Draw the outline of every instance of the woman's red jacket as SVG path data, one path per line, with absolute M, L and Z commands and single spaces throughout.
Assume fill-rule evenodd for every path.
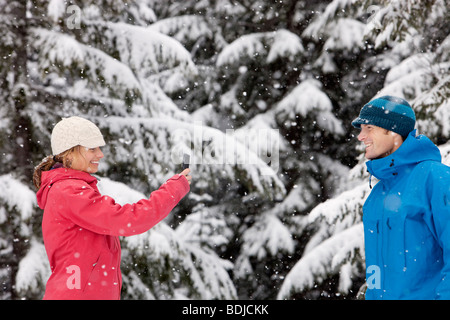
M 109 196 L 100 194 L 95 177 L 85 172 L 70 169 L 58 168 L 42 173 L 41 186 L 37 193 L 38 206 L 44 210 L 42 226 L 44 242 L 52 273 L 47 283 L 44 299 L 120 299 L 122 280 L 120 268 L 121 251 L 119 237 L 139 234 L 147 231 L 165 218 L 190 189 L 187 179 L 181 175 L 175 175 L 150 195 L 150 199 L 145 199 L 133 204 L 119 205 Z

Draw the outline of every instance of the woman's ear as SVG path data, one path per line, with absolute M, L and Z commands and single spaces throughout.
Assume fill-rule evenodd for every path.
M 68 150 L 67 154 L 64 155 L 63 162 L 64 167 L 69 168 L 71 168 L 73 163 L 76 156 L 76 151 L 78 150 L 78 146 L 76 146 Z

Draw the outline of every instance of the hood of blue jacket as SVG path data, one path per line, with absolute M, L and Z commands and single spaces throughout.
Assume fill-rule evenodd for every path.
M 399 148 L 395 152 L 384 158 L 373 160 L 371 160 L 365 163 L 370 174 L 381 180 L 388 180 L 395 177 L 400 170 L 409 170 L 407 169 L 421 162 L 430 160 L 433 161 L 441 162 L 441 154 L 438 148 L 430 139 L 423 135 L 417 135 L 417 130 L 413 130 Z

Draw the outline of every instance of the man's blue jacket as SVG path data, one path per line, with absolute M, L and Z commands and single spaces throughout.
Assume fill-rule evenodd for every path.
M 422 135 L 416 136 L 415 129 L 394 153 L 384 158 L 368 161 L 367 166 L 369 173 L 380 180 L 373 189 L 363 207 L 363 218 L 365 242 L 366 268 L 366 278 L 367 284 L 366 299 L 450 299 L 450 168 L 441 163 L 441 155 L 439 149 L 426 137 Z

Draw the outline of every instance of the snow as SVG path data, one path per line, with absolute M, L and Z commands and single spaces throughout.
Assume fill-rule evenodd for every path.
M 34 207 L 37 203 L 35 193 L 26 185 L 16 179 L 12 175 L 6 174 L 8 175 L 0 175 L 0 201 L 4 203 L 7 209 L 12 210 L 16 210 L 20 214 L 21 220 L 27 220 L 31 218 L 34 211 Z M 6 219 L 4 211 L 0 211 L 0 222 L 4 222 Z
M 382 31 L 375 34 L 377 34 L 374 47 L 376 48 L 380 48 L 385 45 L 392 43 L 391 41 L 392 35 L 395 29 L 394 23 L 390 22 L 385 25 L 385 27 L 381 29 Z M 366 29 L 365 34 L 366 38 L 370 33 L 374 33 L 378 30 L 380 30 L 379 26 L 383 23 L 378 19 L 384 18 L 384 15 L 388 15 L 389 11 L 393 9 L 388 6 L 378 11 L 373 19 Z
M 221 109 L 226 110 L 228 110 L 230 114 L 234 115 L 235 117 L 245 115 L 245 111 L 242 107 L 242 103 L 239 102 L 237 98 L 237 94 L 236 93 L 238 89 L 237 86 L 233 86 L 230 90 L 222 95 L 220 99 L 220 103 Z
M 439 59 L 441 62 L 448 61 L 450 60 L 450 35 L 448 35 L 442 42 L 440 46 L 437 48 L 436 53 L 439 58 Z
M 64 15 L 66 7 L 65 6 L 64 0 L 50 0 L 50 1 L 47 8 L 47 16 L 53 20 L 55 22 L 57 22 Z
M 405 59 L 399 64 L 395 67 L 391 68 L 386 76 L 385 83 L 387 85 L 395 81 L 400 79 L 404 76 L 414 72 L 415 71 L 421 69 L 427 69 L 431 67 L 433 59 L 433 54 L 429 53 L 419 53 L 409 57 Z
M 131 142 L 133 153 L 141 155 L 136 160 L 139 167 L 156 178 L 156 183 L 163 183 L 173 171 L 168 173 L 157 170 L 151 166 L 156 157 L 157 163 L 180 164 L 180 157 L 184 151 L 191 154 L 191 165 L 201 165 L 197 171 L 200 179 L 211 180 L 210 169 L 219 166 L 223 169 L 218 173 L 230 177 L 235 177 L 235 168 L 241 171 L 243 182 L 247 181 L 258 192 L 274 199 L 278 198 L 284 194 L 285 189 L 282 183 L 276 175 L 276 167 L 272 167 L 260 157 L 252 145 L 240 143 L 231 133 L 224 133 L 219 130 L 201 124 L 193 124 L 168 118 L 161 119 L 155 118 L 129 118 L 109 117 L 104 120 L 111 132 L 122 136 L 124 141 L 133 140 L 132 136 L 140 135 L 144 129 L 146 138 L 152 142 L 150 151 L 140 140 Z M 127 152 L 121 152 L 118 156 L 119 161 L 121 156 L 125 162 Z M 210 141 L 207 147 L 203 148 L 203 141 Z M 126 131 L 132 131 L 131 135 Z M 166 145 L 169 140 L 170 145 Z
M 429 89 L 429 85 L 432 84 L 436 73 L 440 73 L 443 70 L 447 69 L 450 65 L 450 63 L 445 63 L 441 64 L 436 64 L 431 66 L 423 65 L 415 69 L 410 69 L 409 73 L 403 73 L 394 67 L 391 75 L 388 79 L 392 81 L 388 83 L 378 92 L 377 96 L 386 95 L 392 95 L 404 98 L 410 101 L 409 97 L 418 97 Z M 400 63 L 398 67 L 399 68 L 404 67 Z
M 172 270 L 168 269 L 166 272 L 173 273 L 172 277 L 176 278 L 180 276 L 180 273 L 187 273 L 193 283 L 193 288 L 199 296 L 199 299 L 232 299 L 236 297 L 236 293 L 234 285 L 229 276 L 228 271 L 234 265 L 230 262 L 220 258 L 212 251 L 200 248 L 198 243 L 190 241 L 183 241 L 178 232 L 168 227 L 163 221 L 148 232 L 136 236 L 128 237 L 124 241 L 125 247 L 133 251 L 135 255 L 141 256 L 152 264 L 156 264 L 160 266 L 166 265 L 167 258 L 174 262 Z
M 237 298 L 237 293 L 234 285 L 230 278 L 227 270 L 232 268 L 232 263 L 228 261 L 219 258 L 213 251 L 203 250 L 194 246 L 188 247 L 188 251 L 193 259 L 186 260 L 188 273 L 194 282 L 193 288 L 202 294 L 200 298 L 205 300 L 218 299 L 230 300 Z M 194 261 L 198 261 L 201 262 L 201 266 L 197 266 Z M 217 261 L 221 262 L 221 266 L 217 264 Z
M 203 17 L 198 16 L 194 15 L 186 15 L 184 16 L 172 17 L 160 20 L 152 24 L 149 28 L 150 29 L 166 35 L 170 36 L 180 42 L 195 41 L 202 37 L 211 38 L 212 34 L 211 29 Z
M 138 5 L 138 6 L 135 10 L 133 15 L 138 16 L 147 22 L 153 22 L 157 20 L 157 17 L 155 13 L 152 9 L 152 8 L 146 5 L 146 1 L 144 0 L 137 0 L 139 1 L 135 1 Z
M 301 212 L 305 210 L 314 202 L 315 198 L 319 191 L 320 187 L 318 183 L 313 179 L 309 179 L 306 182 L 304 178 L 299 183 L 294 185 L 294 187 L 284 199 L 282 203 L 278 206 L 280 210 L 287 212 Z
M 132 92 L 141 88 L 138 80 L 128 66 L 115 59 L 98 49 L 87 46 L 78 42 L 72 37 L 56 32 L 38 28 L 33 31 L 36 36 L 34 46 L 44 48 L 40 54 L 47 58 L 40 61 L 40 68 L 44 69 L 49 68 L 55 65 L 66 67 L 73 65 L 78 65 L 87 78 L 87 82 L 79 81 L 84 84 L 83 91 L 86 86 L 90 86 L 101 76 L 104 80 L 104 84 L 101 84 L 95 89 L 105 91 L 101 88 L 108 85 L 115 89 L 115 93 L 124 97 L 126 92 Z M 75 91 L 72 95 L 76 96 L 79 92 Z
M 449 100 L 437 92 L 443 92 L 450 82 L 450 76 L 444 76 L 436 83 L 435 79 L 441 74 L 445 74 L 450 68 L 450 62 L 436 63 L 436 55 L 431 53 L 418 53 L 408 57 L 395 66 L 391 68 L 386 76 L 385 85 L 382 90 L 379 91 L 376 96 L 393 95 L 404 98 L 409 101 L 416 113 L 420 114 L 426 107 L 431 115 L 425 119 L 417 118 L 417 126 L 421 132 L 430 135 L 438 135 L 450 137 L 450 113 Z M 414 96 L 416 99 L 409 99 Z
M 97 184 L 99 191 L 104 195 L 108 195 L 114 199 L 116 203 L 121 204 L 119 205 L 124 205 L 128 203 L 133 203 L 137 202 L 142 199 L 148 198 L 142 193 L 136 190 L 131 188 L 125 184 L 117 181 L 114 181 L 106 177 L 100 177 Z
M 222 66 L 228 64 L 232 64 L 240 60 L 242 56 L 245 56 L 254 59 L 260 56 L 265 57 L 267 54 L 266 61 L 269 63 L 273 62 L 277 59 L 282 58 L 292 59 L 296 56 L 304 52 L 304 48 L 301 40 L 298 36 L 287 30 L 279 30 L 274 32 L 256 33 L 243 36 L 239 38 L 224 48 L 217 57 L 216 66 Z M 266 47 L 270 47 L 269 51 Z
M 450 100 L 446 99 L 438 108 L 435 113 L 435 115 L 436 119 L 440 119 L 440 123 L 442 126 L 442 131 L 441 131 L 443 136 L 450 137 Z M 450 77 L 447 77 L 447 84 L 449 83 L 450 79 Z
M 331 57 L 333 56 L 326 51 L 323 51 L 319 58 L 315 61 L 313 66 L 316 67 L 320 67 L 323 73 L 327 74 L 328 73 L 333 73 L 339 70 L 338 69 L 338 68 Z
M 274 129 L 275 125 L 275 118 L 272 112 L 268 112 L 256 116 L 244 126 L 236 130 L 232 131 L 232 138 L 254 153 L 267 164 L 269 164 L 271 170 L 265 168 L 262 172 L 272 175 L 280 170 L 280 154 L 288 150 L 287 145 L 285 142 L 278 129 Z M 278 180 L 278 185 L 283 189 L 281 181 Z
M 227 226 L 225 221 L 219 216 L 211 214 L 206 210 L 199 209 L 201 210 L 191 213 L 176 229 L 176 233 L 182 242 L 189 241 L 193 243 L 196 243 L 213 248 L 219 247 L 226 244 L 232 236 L 232 231 Z
M 447 144 L 440 147 L 440 149 L 442 157 L 442 162 L 448 166 L 450 166 L 450 143 L 447 143 Z
M 333 230 L 338 232 L 352 225 L 356 222 L 361 222 L 361 210 L 366 198 L 370 194 L 369 184 L 365 182 L 350 190 L 344 191 L 335 198 L 330 199 L 318 205 L 310 212 L 309 217 L 310 223 L 318 219 L 322 219 L 329 226 L 333 226 Z
M 294 251 L 294 241 L 290 232 L 286 226 L 285 227 L 276 215 L 270 212 L 268 212 L 259 217 L 258 221 L 255 222 L 252 227 L 246 230 L 243 235 L 244 244 L 242 250 L 246 256 L 255 257 L 259 260 L 262 260 L 268 256 L 276 257 L 279 253 L 292 254 Z
M 176 262 L 172 270 L 182 269 L 190 275 L 194 288 L 198 293 L 200 299 L 232 299 L 236 297 L 236 292 L 234 285 L 229 276 L 228 272 L 233 266 L 232 262 L 219 258 L 213 251 L 209 250 L 201 249 L 194 233 L 186 233 L 190 229 L 185 230 L 182 226 L 190 221 L 185 222 L 175 230 L 171 228 L 163 221 L 149 231 L 135 236 L 127 237 L 122 240 L 123 246 L 122 250 L 132 250 L 134 255 L 144 257 L 151 263 L 155 263 L 162 266 L 166 264 L 167 258 Z M 122 183 L 105 178 L 102 178 L 99 183 L 99 189 L 103 194 L 107 194 L 114 198 L 119 204 L 132 203 L 144 198 L 144 195 L 128 187 Z M 124 282 L 138 282 L 141 292 L 147 292 L 145 285 L 136 279 L 136 275 L 132 272 L 128 277 L 126 274 Z M 173 277 L 177 277 L 176 272 L 174 272 Z M 195 219 L 194 215 L 189 219 Z M 201 264 L 195 262 L 201 260 Z M 191 234 L 195 238 L 190 238 Z
M 299 54 L 304 52 L 304 48 L 301 40 L 297 35 L 287 30 L 279 30 L 274 33 L 272 45 L 267 57 L 267 62 L 271 63 L 278 59 L 284 59 L 282 58 L 293 60 L 295 56 Z
M 74 83 L 67 91 L 70 96 L 78 98 L 83 97 L 88 98 L 95 92 L 99 100 L 114 103 L 110 95 L 111 91 L 114 98 L 123 99 L 128 96 L 143 100 L 144 104 L 151 106 L 155 115 L 161 116 L 160 108 L 169 108 L 163 113 L 167 116 L 172 116 L 177 113 L 178 109 L 159 87 L 158 82 L 175 75 L 181 80 L 188 75 L 193 76 L 198 72 L 188 52 L 177 40 L 150 29 L 137 27 L 122 23 L 103 23 L 90 21 L 89 26 L 106 29 L 103 35 L 108 41 L 116 43 L 120 60 L 114 58 L 97 48 L 85 45 L 77 41 L 72 37 L 61 33 L 40 28 L 33 29 L 34 39 L 33 47 L 43 48 L 40 52 L 41 58 L 38 67 L 42 70 L 48 69 L 63 68 L 76 65 L 84 75 L 84 79 Z M 169 92 L 184 84 L 170 85 L 170 81 L 166 87 Z M 171 75 L 166 74 L 166 70 L 173 70 Z M 99 84 L 98 78 L 102 79 Z
M 279 300 L 287 298 L 292 290 L 301 291 L 312 287 L 317 279 L 326 279 L 329 274 L 340 274 L 340 280 L 342 292 L 346 292 L 352 281 L 353 275 L 350 271 L 356 268 L 348 264 L 347 261 L 353 261 L 352 257 L 364 251 L 363 232 L 361 214 L 363 205 L 370 192 L 368 183 L 364 182 L 350 190 L 343 192 L 336 197 L 328 200 L 315 207 L 308 215 L 309 224 L 319 222 L 319 228 L 306 245 L 303 256 L 288 274 L 278 295 Z M 343 267 L 343 272 L 338 271 Z
M 303 36 L 306 37 L 315 39 L 328 38 L 332 33 L 337 37 L 341 37 L 344 42 L 348 43 L 356 40 L 357 42 L 361 40 L 360 36 L 362 24 L 355 20 L 346 17 L 351 15 L 352 11 L 356 11 L 355 15 L 360 15 L 361 8 L 356 5 L 357 0 L 333 0 L 326 6 L 325 10 L 312 21 L 303 32 Z M 358 35 L 356 39 L 351 40 L 351 35 L 355 36 L 355 31 Z M 352 28 L 356 28 L 356 30 L 352 30 Z M 336 25 L 336 20 L 338 21 Z
M 16 279 L 9 279 L 8 267 L 0 267 L 0 278 L 23 298 L 41 298 L 49 270 L 41 235 L 36 231 L 42 211 L 36 206 L 35 192 L 31 190 L 29 179 L 17 165 L 17 142 L 8 144 L 18 127 L 10 92 L 26 89 L 28 103 L 21 115 L 32 121 L 30 161 L 40 159 L 50 152 L 50 130 L 62 116 L 82 115 L 97 123 L 107 139 L 101 166 L 99 186 L 102 192 L 122 204 L 135 202 L 148 196 L 171 176 L 181 171 L 180 160 L 183 152 L 190 153 L 193 182 L 190 192 L 165 220 L 149 231 L 137 236 L 122 238 L 124 297 L 131 299 L 250 299 L 307 297 L 331 277 L 339 279 L 337 294 L 354 297 L 349 290 L 364 279 L 364 252 L 361 220 L 362 206 L 370 191 L 363 150 L 358 144 L 350 119 L 371 96 L 396 95 L 408 100 L 416 112 L 418 131 L 439 142 L 444 164 L 450 165 L 449 36 L 441 33 L 449 9 L 444 0 L 435 0 L 430 8 L 408 0 L 386 2 L 381 5 L 353 0 L 336 0 L 306 4 L 297 1 L 293 12 L 286 12 L 287 3 L 270 4 L 261 0 L 246 3 L 227 0 L 182 2 L 153 1 L 111 2 L 106 5 L 92 3 L 81 8 L 81 29 L 67 29 L 68 4 L 61 0 L 50 0 L 43 8 L 27 6 L 26 14 L 32 23 L 24 22 L 28 36 L 26 75 L 19 72 L 23 66 L 16 66 L 16 50 L 2 57 L 0 73 L 5 81 L 0 110 L 0 142 L 2 165 L 0 179 L 0 258 L 9 259 L 19 267 Z M 8 48 L 23 44 L 15 29 L 16 10 L 0 12 L 4 27 L 2 41 Z M 10 236 L 13 229 L 19 232 L 19 237 Z M 23 250 L 13 256 L 13 249 Z
M 32 291 L 36 293 L 39 293 L 43 284 L 45 284 L 51 273 L 44 245 L 40 240 L 33 238 L 30 242 L 30 248 L 24 258 L 20 261 L 16 277 L 16 286 L 18 291 Z
M 365 26 L 363 23 L 353 19 L 340 19 L 334 24 L 330 24 L 329 28 L 328 37 L 324 45 L 324 50 L 331 51 L 338 50 L 355 52 L 359 49 L 362 49 L 364 46 L 363 37 L 363 33 Z
M 417 126 L 421 132 L 431 135 L 439 135 L 445 137 L 450 137 L 450 99 L 439 94 L 440 91 L 444 91 L 444 88 L 449 86 L 450 80 L 450 75 L 443 78 L 430 89 L 413 101 L 413 105 L 417 113 L 420 112 L 426 108 L 430 110 L 434 111 L 432 115 L 426 119 L 417 119 Z
M 363 239 L 363 227 L 361 222 L 341 232 L 319 244 L 313 251 L 308 252 L 299 260 L 288 274 L 277 296 L 278 299 L 287 299 L 293 291 L 302 291 L 308 288 L 312 288 L 316 281 L 313 279 L 326 279 L 330 273 L 337 273 L 336 269 L 342 267 L 344 272 L 340 274 L 344 278 L 342 288 L 344 289 L 350 286 L 346 283 L 351 280 L 354 274 L 348 273 L 348 265 L 342 262 L 348 260 L 355 256 L 356 252 L 364 252 Z
M 185 70 L 193 74 L 197 72 L 194 64 L 191 59 L 189 52 L 177 41 L 173 38 L 158 32 L 154 31 L 151 27 L 147 28 L 136 27 L 125 23 L 113 23 L 107 22 L 106 25 L 109 31 L 104 35 L 108 38 L 116 41 L 116 45 L 120 56 L 120 60 L 127 65 L 141 78 L 145 78 L 162 71 L 168 68 L 172 68 L 182 64 Z M 153 48 L 153 50 L 148 49 Z
M 316 118 L 315 118 L 319 126 L 327 131 L 338 135 L 343 134 L 342 122 L 334 116 L 332 103 L 326 94 L 321 89 L 321 85 L 319 81 L 312 79 L 308 79 L 303 81 L 288 94 L 278 105 L 275 112 L 280 119 L 289 119 L 296 122 L 296 115 L 299 115 L 305 118 L 313 113 Z
M 47 62 L 47 65 L 41 65 L 46 68 L 50 62 L 62 64 L 64 66 L 68 66 L 74 62 L 80 62 L 85 59 L 85 55 L 82 44 L 78 43 L 73 37 L 41 28 L 37 28 L 33 30 L 35 46 L 43 48 L 42 56 L 43 54 L 47 59 L 41 61 L 41 63 Z
M 266 51 L 262 42 L 265 36 L 265 33 L 257 33 L 243 36 L 239 38 L 229 45 L 222 50 L 218 57 L 216 62 L 217 66 L 221 66 L 227 64 L 231 64 L 235 62 L 240 60 L 240 57 L 244 55 L 248 57 L 253 57 L 258 55 Z

